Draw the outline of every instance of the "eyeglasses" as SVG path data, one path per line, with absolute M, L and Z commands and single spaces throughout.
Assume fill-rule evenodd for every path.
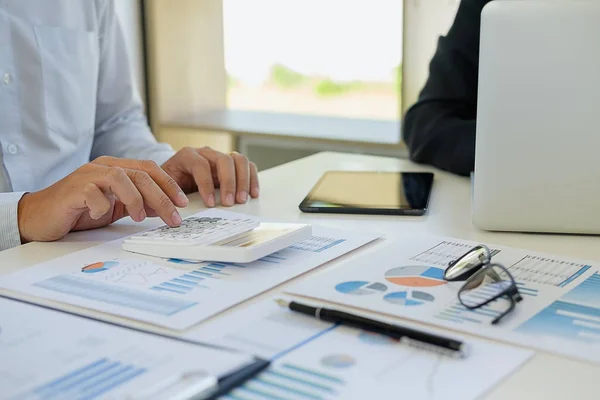
M 494 302 L 494 310 L 501 313 L 492 320 L 491 324 L 497 324 L 500 320 L 514 309 L 517 303 L 523 299 L 519 292 L 516 282 L 510 273 L 504 266 L 492 262 L 492 253 L 484 244 L 473 248 L 460 257 L 450 263 L 444 273 L 444 279 L 448 281 L 465 281 L 458 294 L 459 302 L 467 308 L 473 310 L 487 305 Z

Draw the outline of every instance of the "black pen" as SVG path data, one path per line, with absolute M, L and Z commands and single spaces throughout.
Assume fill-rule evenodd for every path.
M 439 352 L 462 357 L 466 356 L 466 347 L 463 342 L 453 339 L 405 327 L 390 324 L 355 315 L 346 312 L 320 307 L 314 307 L 292 301 L 292 303 L 282 299 L 277 299 L 276 302 L 283 307 L 287 307 L 291 310 L 299 313 L 314 317 L 319 320 L 352 327 L 378 334 L 383 335 L 396 340 L 405 341 L 414 346 L 425 348 L 430 348 Z

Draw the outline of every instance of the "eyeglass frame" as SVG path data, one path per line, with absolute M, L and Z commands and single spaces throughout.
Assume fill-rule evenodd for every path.
M 506 267 L 501 264 L 492 262 L 492 253 L 486 245 L 478 245 L 473 247 L 468 251 L 448 264 L 448 266 L 444 272 L 444 279 L 449 282 L 454 282 L 465 281 L 459 290 L 457 296 L 461 304 L 468 309 L 472 310 L 480 308 L 502 297 L 506 296 L 510 302 L 510 307 L 501 314 L 493 319 L 490 324 L 495 325 L 504 317 L 514 310 L 517 303 L 521 302 L 523 298 L 520 293 L 515 279 Z M 463 302 L 460 295 L 465 289 L 470 281 L 480 274 L 484 274 L 489 270 L 493 270 L 494 266 L 500 269 L 510 278 L 511 283 L 508 287 L 494 296 L 482 303 L 474 306 L 469 306 Z M 453 279 L 446 278 L 446 272 L 458 263 L 458 261 L 474 251 L 480 249 L 484 249 L 488 257 L 486 261 L 481 261 L 481 265 L 472 269 L 472 271 L 468 271 Z

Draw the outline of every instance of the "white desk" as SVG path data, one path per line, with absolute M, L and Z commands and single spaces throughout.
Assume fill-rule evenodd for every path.
M 331 153 L 321 153 L 316 155 L 269 170 L 260 173 L 261 199 L 241 206 L 236 206 L 233 210 L 263 217 L 291 221 L 300 220 L 335 227 L 375 231 L 385 235 L 403 232 L 409 232 L 452 236 L 465 239 L 525 248 L 579 258 L 600 259 L 600 237 L 495 233 L 479 231 L 472 226 L 470 216 L 470 181 L 466 179 L 414 164 L 404 160 L 366 156 Z M 326 216 L 301 214 L 297 206 L 324 171 L 332 169 L 357 170 L 430 170 L 436 173 L 429 213 L 423 217 Z M 492 400 L 521 399 L 599 399 L 598 385 L 595 381 L 600 375 L 600 367 L 547 354 L 539 353 L 517 373 L 494 389 L 486 398 Z M 149 222 L 139 225 L 128 219 L 106 229 L 70 235 L 66 240 L 56 243 L 37 243 L 23 246 L 0 253 L 0 273 L 6 273 L 103 242 L 131 234 L 157 222 Z M 196 194 L 191 204 L 182 214 L 186 215 L 199 211 L 202 207 Z M 469 384 L 466 376 L 464 381 L 456 384 Z M 243 304 L 235 309 L 244 308 Z

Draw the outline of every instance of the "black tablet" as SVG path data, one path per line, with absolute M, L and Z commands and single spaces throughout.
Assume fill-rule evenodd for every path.
M 434 174 L 426 172 L 401 172 L 329 171 L 324 174 L 299 206 L 301 211 L 309 213 L 377 214 L 398 215 L 423 215 L 427 210 L 433 182 Z

